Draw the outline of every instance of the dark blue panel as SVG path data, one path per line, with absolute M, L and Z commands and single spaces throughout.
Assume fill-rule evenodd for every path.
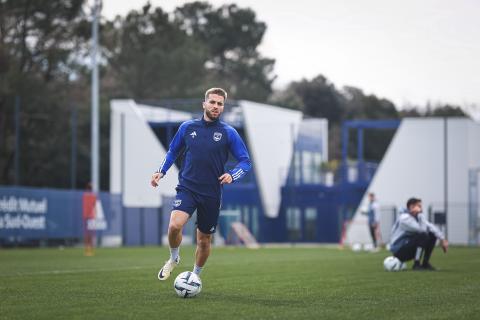
M 131 246 L 137 246 L 141 244 L 140 229 L 140 208 L 124 208 L 124 224 L 125 222 L 124 231 L 124 245 Z
M 160 223 L 159 219 L 160 217 L 159 210 L 155 208 L 148 208 L 144 210 L 144 220 L 143 218 L 144 226 L 144 230 L 143 239 L 145 245 L 157 245 L 161 244 L 161 236 Z
M 102 204 L 103 210 L 107 224 L 107 229 L 102 231 L 97 231 L 97 236 L 118 236 L 122 234 L 122 217 L 123 211 L 121 195 L 115 195 L 107 193 L 100 193 L 100 199 Z

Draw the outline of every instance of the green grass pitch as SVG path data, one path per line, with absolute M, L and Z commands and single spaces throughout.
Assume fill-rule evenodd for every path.
M 173 280 L 178 273 L 192 268 L 194 247 L 181 247 L 181 264 L 167 281 L 161 282 L 156 279 L 158 269 L 167 257 L 167 247 L 147 247 L 140 248 L 97 249 L 95 257 L 84 257 L 81 248 L 53 249 L 0 249 L 0 319 L 258 319 L 480 319 L 480 248 L 452 248 L 446 255 L 436 248 L 431 263 L 441 270 L 434 272 L 418 272 L 408 271 L 393 273 L 383 271 L 382 262 L 389 252 L 371 253 L 359 253 L 331 248 L 263 248 L 255 251 L 242 248 L 215 248 L 202 274 L 203 289 L 200 295 L 192 299 L 178 298 L 173 289 Z

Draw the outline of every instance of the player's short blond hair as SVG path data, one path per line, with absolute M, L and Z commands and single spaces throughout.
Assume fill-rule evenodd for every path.
M 220 88 L 209 88 L 205 93 L 205 101 L 207 100 L 209 95 L 212 94 L 216 94 L 221 96 L 224 97 L 224 102 L 226 102 L 227 98 L 227 93 L 224 89 Z

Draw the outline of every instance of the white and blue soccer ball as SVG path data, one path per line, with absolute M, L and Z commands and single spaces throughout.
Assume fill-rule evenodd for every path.
M 388 271 L 394 272 L 399 271 L 406 269 L 406 264 L 403 262 L 402 262 L 397 258 L 393 256 L 388 256 L 390 257 L 385 258 L 383 263 L 384 267 L 385 270 Z
M 202 283 L 199 277 L 195 273 L 188 271 L 179 274 L 176 278 L 174 282 L 174 287 L 175 291 L 179 297 L 185 298 L 189 298 L 193 297 L 197 295 L 201 292 L 202 287 Z

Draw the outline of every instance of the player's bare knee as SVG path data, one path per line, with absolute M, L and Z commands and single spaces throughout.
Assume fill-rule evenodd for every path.
M 181 232 L 182 228 L 182 225 L 179 223 L 174 221 L 170 221 L 168 231 L 170 234 L 175 233 Z
M 209 249 L 210 247 L 211 242 L 211 238 L 209 237 L 202 237 L 197 240 L 197 246 L 202 249 L 205 250 Z

